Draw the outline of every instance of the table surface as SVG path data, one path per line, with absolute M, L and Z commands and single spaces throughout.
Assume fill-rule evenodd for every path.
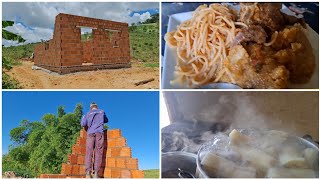
M 161 41 L 162 45 L 161 52 L 162 56 L 164 55 L 165 43 L 164 39 L 164 35 L 166 34 L 168 26 L 168 22 L 169 18 L 170 15 L 185 12 L 194 11 L 199 5 L 206 4 L 212 4 L 207 2 L 206 3 L 200 2 L 195 3 L 191 2 L 191 3 L 187 2 L 181 3 L 173 3 L 169 2 L 171 3 L 162 3 L 161 6 L 161 19 L 162 23 L 161 32 Z M 310 3 L 300 3 L 294 2 L 296 3 L 284 3 L 287 7 L 292 6 L 296 6 L 299 8 L 305 8 L 313 13 L 314 14 L 308 13 L 303 13 L 303 16 L 305 20 L 313 30 L 319 33 L 319 3 L 314 2 Z

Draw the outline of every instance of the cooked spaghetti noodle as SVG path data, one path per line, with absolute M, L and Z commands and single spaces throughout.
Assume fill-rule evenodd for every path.
M 243 26 L 248 27 L 243 23 L 235 22 L 236 16 L 231 9 L 226 6 L 219 4 L 212 4 L 208 6 L 206 5 L 199 6 L 195 11 L 191 19 L 183 22 L 178 26 L 176 31 L 167 33 L 165 37 L 166 42 L 172 47 L 176 47 L 178 59 L 175 69 L 175 80 L 171 81 L 172 84 L 178 83 L 188 85 L 186 86 L 193 87 L 203 85 L 212 82 L 218 82 L 221 77 L 225 74 L 230 78 L 231 82 L 235 83 L 231 73 L 224 65 L 230 48 L 231 47 L 236 35 L 239 30 L 236 26 Z

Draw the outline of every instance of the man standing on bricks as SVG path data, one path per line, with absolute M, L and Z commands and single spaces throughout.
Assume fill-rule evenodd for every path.
M 86 170 L 86 178 L 91 178 L 92 168 L 92 162 L 93 152 L 95 149 L 94 164 L 94 178 L 99 178 L 99 171 L 101 167 L 103 158 L 104 146 L 104 123 L 108 123 L 108 119 L 105 114 L 104 110 L 98 109 L 98 105 L 94 102 L 90 104 L 90 111 L 85 115 L 83 117 L 81 121 L 81 126 L 87 129 L 86 150 L 85 162 Z

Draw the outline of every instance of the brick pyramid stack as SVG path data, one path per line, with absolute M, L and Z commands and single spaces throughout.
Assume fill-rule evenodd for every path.
M 142 170 L 138 170 L 138 159 L 132 157 L 132 153 L 131 148 L 126 146 L 126 138 L 122 137 L 120 129 L 114 129 L 112 130 L 108 130 L 105 134 L 105 156 L 102 163 L 102 168 L 99 173 L 100 177 L 109 178 L 143 178 L 144 174 Z M 84 130 L 80 130 L 80 137 L 77 138 L 77 142 L 72 148 L 72 154 L 68 154 L 68 162 L 62 164 L 61 174 L 41 174 L 40 178 L 85 178 L 85 164 L 86 142 L 86 138 L 87 132 Z

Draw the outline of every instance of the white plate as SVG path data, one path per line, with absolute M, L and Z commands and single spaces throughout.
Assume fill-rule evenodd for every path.
M 174 79 L 174 72 L 177 58 L 176 49 L 172 48 L 171 48 L 166 44 L 165 48 L 164 57 L 162 63 L 163 68 L 162 79 L 162 88 L 165 89 L 185 89 L 188 87 L 183 87 L 176 85 L 172 85 L 171 86 L 170 81 Z M 312 46 L 316 61 L 316 68 L 314 73 L 312 77 L 308 83 L 299 85 L 295 84 L 289 85 L 289 88 L 306 89 L 318 89 L 319 87 L 319 36 L 313 29 L 308 26 L 307 28 L 308 32 L 307 34 L 306 34 Z M 187 12 L 183 13 L 180 13 L 172 15 L 169 18 L 168 27 L 167 32 L 175 31 L 178 25 L 182 23 L 182 22 L 191 18 L 193 12 Z M 290 11 L 284 6 L 283 7 L 282 11 L 289 14 Z M 239 6 L 235 6 L 232 8 L 236 9 L 239 9 Z

